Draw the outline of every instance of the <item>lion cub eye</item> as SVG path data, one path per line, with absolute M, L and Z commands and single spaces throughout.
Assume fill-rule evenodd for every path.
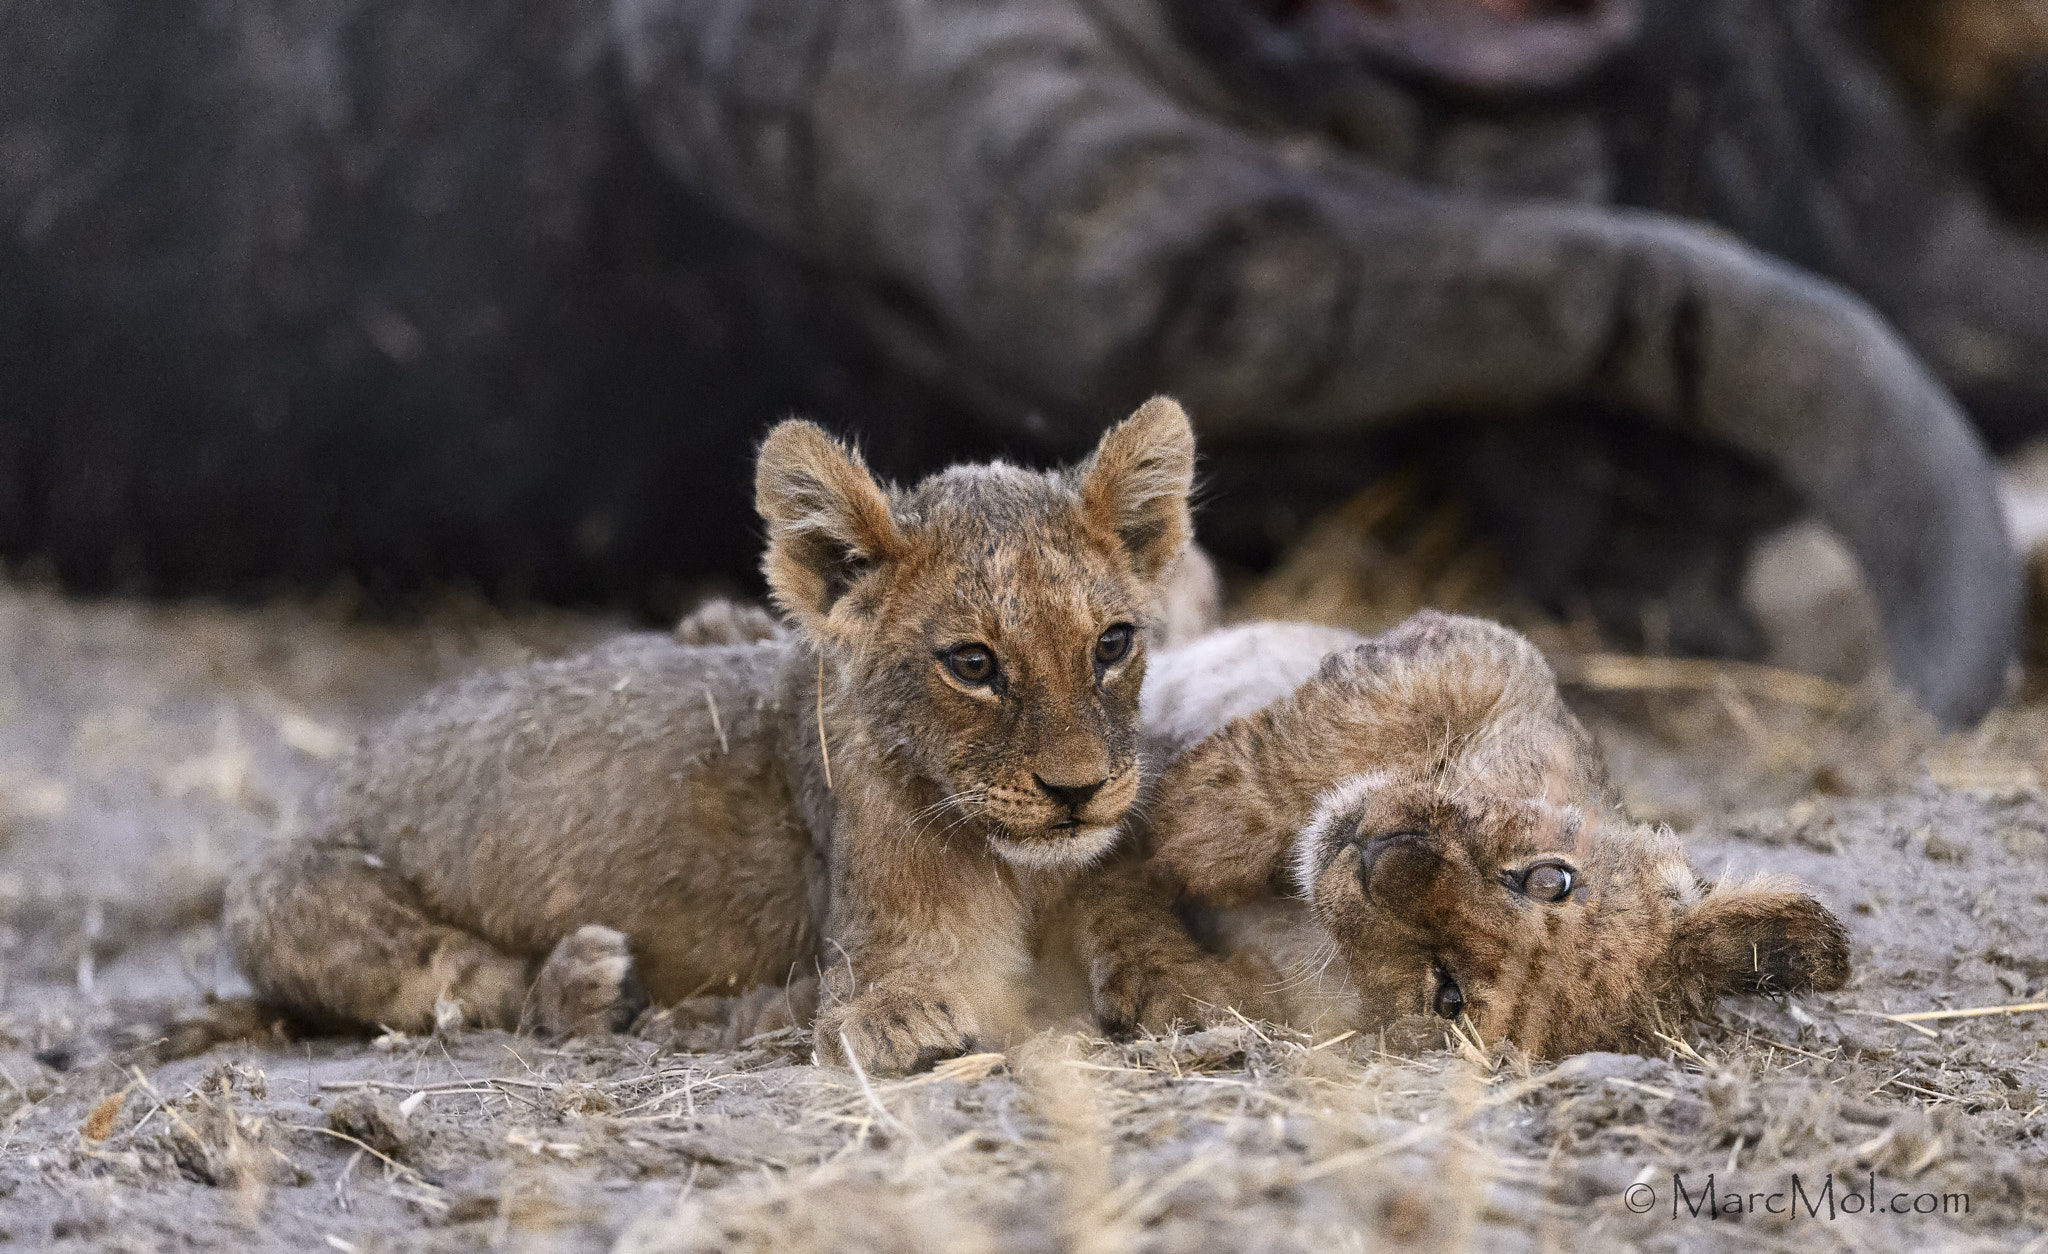
M 1456 1021 L 1463 1012 L 1465 1003 L 1461 988 L 1447 971 L 1439 969 L 1437 989 L 1432 1002 L 1432 1008 L 1435 1014 L 1443 1018 Z
M 1547 862 L 1532 866 L 1523 877 L 1522 892 L 1533 900 L 1553 903 L 1562 901 L 1570 896 L 1576 881 L 1575 872 L 1569 867 L 1561 863 Z
M 1101 632 L 1095 645 L 1094 654 L 1095 661 L 1102 666 L 1111 666 L 1122 660 L 1130 651 L 1135 629 L 1129 624 L 1118 623 Z
M 970 685 L 986 684 L 995 676 L 996 661 L 991 649 L 977 642 L 954 647 L 945 653 L 943 659 L 949 671 L 959 680 Z

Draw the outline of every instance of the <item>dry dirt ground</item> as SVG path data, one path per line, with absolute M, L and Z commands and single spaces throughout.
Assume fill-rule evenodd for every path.
M 410 627 L 362 624 L 337 604 L 246 609 L 80 602 L 20 583 L 0 583 L 0 1247 L 122 1250 L 996 1250 L 1765 1249 L 2048 1250 L 2048 1011 L 1901 1022 L 1885 1014 L 2048 1002 L 2048 709 L 2016 698 L 1977 734 L 1940 739 L 1878 685 L 1844 689 L 1761 669 L 1675 665 L 1601 655 L 1572 627 L 1539 626 L 1639 814 L 1679 825 L 1707 876 L 1771 869 L 1801 875 L 1850 925 L 1856 975 L 1834 996 L 1729 1002 L 1715 1022 L 1677 1029 L 1663 1058 L 1587 1055 L 1554 1067 L 1470 1047 L 1396 1059 L 1359 1037 L 1311 1040 L 1261 1024 L 1115 1045 L 1072 1030 L 890 1084 L 808 1065 L 809 1041 L 791 1032 L 693 1053 L 707 1038 L 655 1018 L 633 1036 L 563 1043 L 491 1032 L 286 1040 L 236 1010 L 240 984 L 214 930 L 222 879 L 251 849 L 299 830 L 307 788 L 350 738 L 441 677 L 560 650 L 616 628 L 599 620 L 443 605 Z M 1355 578 L 1377 558 L 1363 541 L 1239 602 L 1373 625 L 1414 598 L 1460 600 L 1441 580 L 1351 602 L 1315 578 Z

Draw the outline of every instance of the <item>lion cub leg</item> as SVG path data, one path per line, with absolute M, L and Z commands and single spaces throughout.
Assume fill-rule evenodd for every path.
M 1076 884 L 1068 904 L 1071 932 L 1088 976 L 1093 1011 L 1099 1027 L 1110 1036 L 1124 1036 L 1139 1030 L 1165 1031 L 1176 1025 L 1213 1026 L 1241 1014 L 1248 1018 L 1270 1017 L 1266 986 L 1252 964 L 1227 962 L 1198 945 L 1161 895 L 1146 882 L 1135 858 L 1125 857 Z
M 359 850 L 314 842 L 293 842 L 271 852 L 253 873 L 231 884 L 224 920 L 244 969 L 260 997 L 330 1020 L 420 1032 L 435 1027 L 437 1000 L 460 1001 L 466 1022 L 511 1028 L 517 1024 L 529 983 L 527 961 L 504 953 L 475 935 L 430 919 L 412 885 Z
M 629 1028 L 649 1001 L 636 975 L 626 936 L 611 928 L 587 924 L 560 941 L 540 969 L 526 1003 L 525 1023 L 556 1033 L 582 1036 Z
M 585 1031 L 628 1023 L 644 1003 L 623 936 L 609 928 L 585 927 L 561 940 L 535 977 L 531 960 L 505 952 L 482 938 L 431 918 L 412 884 L 357 849 L 312 842 L 293 842 L 272 852 L 256 869 L 231 885 L 224 918 L 234 948 L 259 997 L 325 1020 L 419 1032 L 436 1027 L 438 1004 L 457 1003 L 463 1021 L 476 1026 L 518 1028 L 522 1023 L 552 1031 Z

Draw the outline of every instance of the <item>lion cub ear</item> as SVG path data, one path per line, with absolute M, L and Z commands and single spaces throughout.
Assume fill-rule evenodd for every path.
M 762 567 L 775 602 L 807 629 L 820 629 L 841 597 L 868 570 L 899 555 L 907 541 L 890 511 L 888 498 L 856 452 L 810 422 L 792 419 L 775 426 L 761 446 L 756 465 L 756 505 L 768 526 L 768 547 Z
M 1194 437 L 1185 411 L 1170 398 L 1156 396 L 1107 432 L 1079 471 L 1083 511 L 1093 526 L 1116 537 L 1130 555 L 1141 579 L 1156 581 L 1185 549 L 1193 533 L 1188 502 L 1193 483 Z
M 1687 993 L 1708 998 L 1739 993 L 1795 993 L 1841 989 L 1851 972 L 1846 933 L 1838 919 L 1817 900 L 1766 877 L 1741 886 L 1717 887 L 1678 919 L 1670 956 L 1673 977 Z

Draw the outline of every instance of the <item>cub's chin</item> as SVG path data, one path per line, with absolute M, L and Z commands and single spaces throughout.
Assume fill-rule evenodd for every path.
M 1115 845 L 1120 835 L 1120 826 L 1108 825 L 1040 829 L 1035 832 L 1021 833 L 1013 829 L 999 828 L 990 835 L 990 844 L 997 855 L 1014 866 L 1035 870 L 1088 866 L 1104 857 Z

